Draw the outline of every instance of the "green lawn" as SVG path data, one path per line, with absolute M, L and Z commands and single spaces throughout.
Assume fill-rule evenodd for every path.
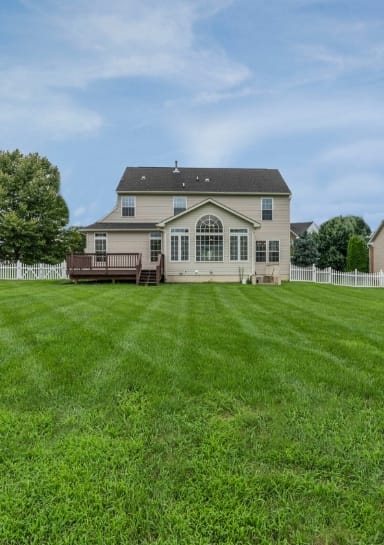
M 384 290 L 343 288 L 323 285 L 285 284 L 279 287 L 206 284 L 145 287 L 117 284 L 75 285 L 57 282 L 0 282 L 0 545 L 46 544 L 101 545 L 140 544 L 175 545 L 253 544 L 320 545 L 380 545 L 384 543 Z

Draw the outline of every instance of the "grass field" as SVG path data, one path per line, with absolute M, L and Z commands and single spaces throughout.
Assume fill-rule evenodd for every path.
M 0 545 L 45 545 L 49 544 L 100 545 L 142 544 L 173 545 L 257 544 L 264 545 L 380 545 L 384 543 L 384 290 L 341 288 L 321 285 L 285 284 L 279 287 L 205 284 L 138 287 L 131 285 L 75 285 L 57 282 L 9 282 L 0 282 Z

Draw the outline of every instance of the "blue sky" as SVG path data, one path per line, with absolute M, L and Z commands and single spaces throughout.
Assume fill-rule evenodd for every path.
M 20 149 L 23 153 L 38 152 L 60 168 L 63 195 L 70 207 L 72 224 L 86 225 L 105 215 L 115 204 L 115 188 L 126 166 L 172 166 L 176 158 L 181 166 L 206 166 L 279 168 L 292 191 L 291 221 L 323 221 L 340 214 L 361 215 L 374 230 L 384 217 L 384 1 L 378 0 L 103 0 L 2 0 L 0 4 L 0 150 Z

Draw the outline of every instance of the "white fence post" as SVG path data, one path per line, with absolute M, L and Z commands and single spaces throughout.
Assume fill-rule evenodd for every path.
M 68 279 L 66 261 L 55 265 L 49 265 L 44 263 L 32 265 L 26 265 L 20 261 L 14 262 L 0 262 L 0 280 L 49 280 L 49 279 L 53 280 Z
M 19 280 L 23 279 L 22 268 L 22 263 L 18 260 L 16 264 L 16 279 Z
M 290 281 L 301 281 L 319 283 L 327 283 L 340 286 L 359 287 L 380 287 L 384 288 L 384 274 L 383 269 L 376 273 L 369 273 L 359 272 L 356 268 L 354 272 L 344 272 L 336 271 L 329 267 L 325 269 L 317 269 L 314 263 L 311 267 L 299 267 L 290 265 Z

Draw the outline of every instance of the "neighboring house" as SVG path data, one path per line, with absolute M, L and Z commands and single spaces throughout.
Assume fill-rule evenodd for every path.
M 291 240 L 292 245 L 294 241 L 299 238 L 306 233 L 310 234 L 319 232 L 319 228 L 317 224 L 312 221 L 307 222 L 301 222 L 291 223 L 290 225 L 291 235 L 290 233 Z
M 369 252 L 370 272 L 375 272 L 384 271 L 384 219 L 377 229 L 372 234 L 368 242 Z
M 289 276 L 290 250 L 290 190 L 278 170 L 263 169 L 209 168 L 177 168 L 177 161 L 174 168 L 160 167 L 127 167 L 117 187 L 117 202 L 115 208 L 102 219 L 82 229 L 87 239 L 85 253 L 90 254 L 136 253 L 140 255 L 142 269 L 149 271 L 154 268 L 160 252 L 164 255 L 163 266 L 163 279 L 168 282 L 236 281 L 241 278 L 262 281 L 268 277 L 278 280 L 287 280 Z

